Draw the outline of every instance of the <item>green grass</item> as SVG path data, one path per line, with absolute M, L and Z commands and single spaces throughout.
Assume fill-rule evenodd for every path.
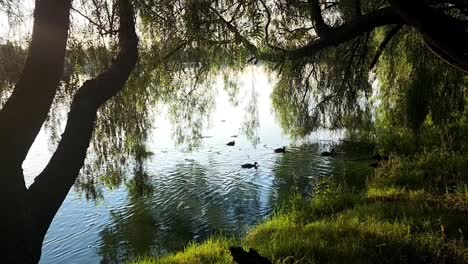
M 233 263 L 230 255 L 229 254 L 229 246 L 236 241 L 229 239 L 219 237 L 221 238 L 213 238 L 208 240 L 201 244 L 192 244 L 188 245 L 184 251 L 168 255 L 162 258 L 156 258 L 149 256 L 141 257 L 133 261 L 133 263 L 146 264 L 151 264 L 158 263 L 162 264 L 183 263 L 203 264 L 208 263 Z
M 439 192 L 445 191 L 449 192 L 461 185 L 468 183 L 468 159 L 467 155 L 434 151 L 432 152 L 418 154 L 410 159 L 395 158 L 390 160 L 388 164 L 383 168 L 377 171 L 376 177 L 373 181 L 373 185 L 382 186 L 401 186 L 413 189 L 423 188 L 427 190 Z
M 224 238 L 214 238 L 203 243 L 189 245 L 184 251 L 159 258 L 151 257 L 136 260 L 132 263 L 233 263 L 228 250 L 230 245 L 241 245 L 247 248 L 254 248 L 275 263 L 460 263 L 468 263 L 468 254 L 467 243 L 464 238 L 468 232 L 468 167 L 468 157 L 453 154 L 432 152 L 418 155 L 410 159 L 393 158 L 389 163 L 375 173 L 375 177 L 367 182 L 366 187 L 357 190 L 338 183 L 321 184 L 314 198 L 307 202 L 297 197 L 291 199 L 292 206 L 288 206 L 289 210 L 279 210 L 268 220 L 254 227 L 240 240 Z

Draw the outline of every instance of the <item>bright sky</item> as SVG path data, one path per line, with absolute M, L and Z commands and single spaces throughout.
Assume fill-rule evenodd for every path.
M 17 42 L 22 41 L 28 37 L 32 33 L 34 8 L 34 0 L 23 0 L 16 3 L 15 13 L 21 14 L 16 19 L 21 18 L 21 21 L 15 21 L 15 16 L 11 17 L 15 23 L 10 23 L 7 13 L 1 5 L 0 8 L 0 43 L 4 43 L 8 41 Z M 76 36 L 82 34 L 81 30 L 76 30 L 77 28 L 84 29 L 88 28 L 90 25 L 89 21 L 80 14 L 82 13 L 92 12 L 77 3 L 74 7 L 80 9 L 81 13 L 71 10 L 70 14 L 71 22 L 75 31 L 72 33 Z M 91 40 L 95 40 L 95 36 L 91 36 Z
M 0 42 L 11 41 L 17 41 L 21 39 L 25 36 L 27 36 L 32 29 L 32 22 L 34 7 L 34 0 L 24 0 L 22 1 L 18 1 L 17 5 L 19 6 L 20 12 L 23 16 L 22 15 L 22 20 L 18 25 L 12 26 L 9 22 L 8 17 L 5 11 L 0 7 Z

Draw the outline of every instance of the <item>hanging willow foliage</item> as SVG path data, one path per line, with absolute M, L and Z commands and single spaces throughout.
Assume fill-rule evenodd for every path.
M 468 85 L 468 76 L 457 70 L 443 63 L 432 53 L 426 49 L 423 42 L 418 35 L 408 29 L 393 39 L 385 51 L 379 63 L 377 74 L 380 84 L 381 92 L 380 97 L 382 102 L 378 118 L 380 125 L 386 124 L 387 128 L 409 128 L 416 135 L 420 135 L 425 126 L 434 126 L 440 134 L 447 133 L 446 128 L 457 124 L 467 113 L 465 108 L 467 104 L 466 89 Z

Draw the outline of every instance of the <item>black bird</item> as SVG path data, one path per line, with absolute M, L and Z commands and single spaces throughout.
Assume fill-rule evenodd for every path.
M 273 151 L 276 153 L 285 153 L 286 152 L 286 148 L 284 145 L 282 148 L 278 148 Z
M 333 157 L 337 154 L 336 153 L 335 149 L 331 149 L 330 153 L 329 151 L 325 151 L 321 153 L 321 156 L 332 157 Z
M 234 146 L 235 145 L 235 141 L 234 140 L 232 141 L 227 143 L 226 145 L 229 146 Z
M 234 261 L 239 264 L 271 264 L 272 262 L 268 259 L 267 258 L 262 256 L 255 250 L 251 248 L 250 247 L 249 252 L 245 251 L 242 247 L 235 247 L 233 246 L 229 248 Z
M 247 168 L 248 169 L 253 168 L 257 169 L 258 165 L 257 161 L 256 163 L 255 161 L 254 164 L 247 163 L 240 166 L 243 168 Z

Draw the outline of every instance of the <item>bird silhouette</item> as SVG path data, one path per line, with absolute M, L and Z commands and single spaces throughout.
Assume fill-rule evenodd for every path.
M 257 161 L 256 163 L 255 161 L 254 164 L 248 163 L 241 165 L 242 168 L 246 168 L 248 169 L 253 168 L 257 169 L 258 165 Z
M 282 148 L 278 148 L 273 151 L 276 153 L 285 153 L 286 152 L 286 148 L 284 145 Z

